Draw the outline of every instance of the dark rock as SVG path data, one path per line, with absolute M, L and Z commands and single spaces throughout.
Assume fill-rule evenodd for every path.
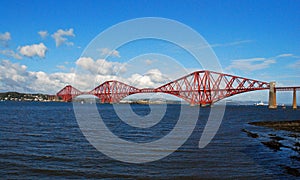
M 299 153 L 300 153 L 300 143 L 298 142 L 297 142 L 293 145 L 295 146 L 291 149 L 293 150 Z
M 291 149 L 299 153 L 300 155 L 300 148 L 298 147 L 294 147 Z
M 261 143 L 263 144 L 271 149 L 275 150 L 277 150 L 275 151 L 280 150 L 281 146 L 282 148 L 283 146 L 280 142 L 273 140 L 272 141 L 264 142 Z
M 276 130 L 283 130 L 296 132 L 300 132 L 300 120 L 294 120 L 292 121 L 271 121 L 255 122 L 251 122 L 249 123 L 250 125 L 261 126 L 272 128 Z
M 296 146 L 300 147 L 300 143 L 298 142 L 297 142 L 293 145 Z
M 294 133 L 288 135 L 289 137 L 298 138 L 300 137 L 298 134 Z
M 260 136 L 256 133 L 253 133 L 245 129 L 242 129 L 243 132 L 247 133 L 248 136 L 253 138 L 257 138 Z
M 283 166 L 287 173 L 292 175 L 298 177 L 300 176 L 300 173 L 298 169 L 287 166 Z
M 300 157 L 298 156 L 290 156 L 290 158 L 295 160 L 300 161 Z
M 274 135 L 276 136 L 271 136 L 270 138 L 274 140 L 281 141 L 279 140 L 283 140 L 285 139 L 281 137 Z

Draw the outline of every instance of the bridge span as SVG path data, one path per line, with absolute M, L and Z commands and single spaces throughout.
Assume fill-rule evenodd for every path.
M 292 107 L 293 109 L 297 109 L 296 92 L 300 90 L 300 86 L 288 87 L 276 87 L 275 84 L 277 83 L 273 82 L 270 82 L 269 99 L 269 108 L 271 109 L 275 109 L 277 108 L 276 93 L 278 91 L 293 91 L 293 98 Z
M 60 90 L 56 95 L 64 101 L 68 102 L 77 96 L 85 94 L 86 95 L 93 95 L 98 97 L 102 103 L 117 103 L 124 98 L 132 94 L 145 93 L 164 93 L 176 96 L 186 101 L 192 105 L 198 105 L 205 106 L 213 104 L 218 101 L 228 97 L 247 92 L 261 90 L 269 90 L 269 108 L 273 109 L 277 108 L 276 101 L 276 91 L 294 91 L 293 104 L 293 108 L 297 109 L 296 100 L 296 91 L 300 90 L 300 87 L 276 87 L 274 82 L 270 83 L 228 74 L 227 74 L 205 70 L 194 72 L 156 88 L 146 88 L 140 89 L 130 85 L 115 80 L 107 81 L 94 88 L 93 90 L 87 92 L 83 92 L 69 85 Z

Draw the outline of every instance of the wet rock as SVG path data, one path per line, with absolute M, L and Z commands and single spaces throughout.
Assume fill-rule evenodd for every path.
M 300 173 L 298 169 L 287 166 L 283 166 L 285 165 L 281 166 L 286 170 L 287 173 L 297 177 L 300 177 Z
M 253 138 L 257 138 L 260 136 L 256 133 L 253 133 L 245 129 L 242 129 L 242 133 L 243 132 L 247 133 L 248 136 Z
M 296 151 L 296 152 L 300 153 L 300 143 L 298 142 L 296 142 L 292 148 L 292 150 Z
M 273 140 L 272 141 L 264 142 L 261 143 L 263 144 L 271 149 L 276 150 L 276 151 L 280 150 L 281 146 L 282 148 L 283 146 L 280 142 Z
M 290 156 L 290 158 L 295 160 L 300 161 L 300 157 L 298 156 Z
M 292 121 L 271 121 L 255 122 L 251 122 L 249 123 L 250 125 L 261 126 L 272 128 L 276 130 L 283 130 L 296 132 L 300 132 L 300 120 L 294 120 Z
M 283 140 L 285 139 L 281 137 L 276 135 L 272 135 L 274 136 L 270 136 L 270 138 L 277 141 Z
M 298 138 L 300 137 L 300 135 L 295 133 L 290 134 L 288 135 L 289 137 Z

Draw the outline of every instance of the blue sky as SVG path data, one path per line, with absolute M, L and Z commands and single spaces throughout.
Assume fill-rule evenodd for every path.
M 44 92 L 54 93 L 56 89 L 70 82 L 72 72 L 77 68 L 76 62 L 80 57 L 83 51 L 96 36 L 106 29 L 120 22 L 136 18 L 147 17 L 159 17 L 173 19 L 189 26 L 201 34 L 212 47 L 220 62 L 224 71 L 242 76 L 265 81 L 275 81 L 280 85 L 300 85 L 300 32 L 300 2 L 295 0 L 277 1 L 205 1 L 201 0 L 189 1 L 169 1 L 165 0 L 139 1 L 126 0 L 116 1 L 13 1 L 0 1 L 0 63 L 0 79 L 1 91 L 15 90 L 20 91 L 38 91 L 39 88 L 33 86 L 43 86 L 40 90 Z M 123 63 L 149 48 L 149 42 L 117 49 L 118 55 L 109 57 L 106 61 Z M 178 61 L 187 68 L 194 69 L 195 65 L 187 59 L 188 55 L 177 56 Z M 161 53 L 167 53 L 168 49 L 153 48 L 152 50 Z M 38 32 L 44 31 L 44 39 Z M 283 95 L 288 101 L 290 101 L 289 95 Z M 51 81 L 49 85 L 44 84 Z

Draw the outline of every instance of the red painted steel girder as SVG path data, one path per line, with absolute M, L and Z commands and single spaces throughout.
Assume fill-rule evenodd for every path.
M 156 92 L 159 92 L 171 94 L 181 98 L 192 104 L 204 105 L 211 104 L 227 97 L 235 95 L 241 93 L 250 91 L 259 90 L 269 89 L 269 83 L 241 77 L 210 71 L 205 70 L 201 71 L 197 71 L 166 84 L 156 89 Z
M 95 88 L 91 91 L 88 93 L 97 96 L 101 101 L 103 103 L 116 103 L 118 102 L 125 97 L 131 95 L 131 94 L 140 93 L 140 91 L 139 89 L 134 87 L 118 81 L 113 80 L 111 81 L 107 81 L 100 85 Z
M 101 102 L 106 103 L 115 103 L 119 102 L 123 98 L 132 94 L 141 93 L 158 93 L 158 92 L 171 94 L 176 96 L 185 100 L 191 104 L 195 104 L 202 105 L 212 104 L 222 99 L 238 94 L 251 91 L 269 89 L 269 83 L 265 82 L 241 77 L 232 75 L 215 72 L 211 71 L 204 70 L 194 72 L 164 85 L 154 89 L 150 88 L 139 89 L 121 82 L 113 80 L 111 81 L 107 81 L 93 89 L 93 90 L 87 93 L 83 93 L 69 85 L 67 86 L 57 93 L 57 97 L 58 96 L 62 97 L 64 101 L 70 101 L 76 96 L 83 94 L 89 94 L 94 95 L 101 99 Z
M 82 92 L 75 88 L 70 85 L 68 85 L 62 89 L 56 94 L 57 96 L 62 98 L 64 100 L 62 101 L 68 102 L 72 101 L 73 98 L 79 95 L 84 94 Z

